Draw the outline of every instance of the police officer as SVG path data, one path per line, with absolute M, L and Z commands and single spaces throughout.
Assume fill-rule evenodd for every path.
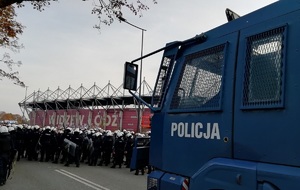
M 44 161 L 44 157 L 46 153 L 46 157 L 45 161 L 48 162 L 50 158 L 51 152 L 51 141 L 52 139 L 51 128 L 50 126 L 46 126 L 46 127 L 42 134 L 40 138 L 41 149 L 41 153 L 40 162 L 43 162 Z
M 89 163 L 90 166 L 96 166 L 97 162 L 101 155 L 102 143 L 102 133 L 98 132 L 96 133 L 95 134 L 95 135 L 93 139 L 93 150 L 91 156 L 90 162 Z
M 12 148 L 15 149 L 16 147 L 16 132 L 14 127 L 10 126 L 8 128 L 8 132 L 10 133 L 12 144 Z M 15 151 L 17 151 L 16 149 Z
M 71 140 L 72 136 L 72 129 L 68 127 L 69 128 L 64 129 L 64 130 L 63 134 L 61 138 L 62 138 L 62 141 L 60 141 L 61 144 L 60 145 L 61 149 L 62 157 L 60 161 L 60 163 L 64 163 L 67 160 L 68 156 L 68 152 L 65 145 L 64 140 L 64 139 Z
M 83 136 L 81 136 L 79 128 L 76 128 L 74 131 L 74 133 L 72 137 L 71 136 L 71 141 L 76 144 L 75 153 L 74 158 L 69 152 L 68 157 L 68 159 L 66 164 L 65 165 L 65 166 L 69 166 L 69 164 L 74 160 L 77 168 L 78 167 L 80 166 L 80 162 L 81 150 L 83 140 Z
M 12 149 L 12 143 L 10 135 L 6 126 L 1 126 L 0 129 L 0 186 L 4 185 L 6 183 L 8 171 L 9 171 L 11 163 L 10 164 L 11 160 L 10 158 Z
M 82 151 L 82 156 L 81 161 L 82 163 L 88 158 L 89 154 L 89 149 L 88 149 L 89 147 L 91 135 L 91 131 L 89 130 L 87 131 L 85 131 L 85 135 L 83 136 Z
M 123 136 L 123 132 L 117 132 L 116 137 L 115 143 L 114 146 L 114 161 L 113 166 L 110 167 L 115 169 L 116 165 L 118 165 L 120 169 L 122 166 L 124 155 L 125 141 L 124 143 Z
M 28 128 L 26 135 L 27 135 L 27 153 L 28 159 L 29 161 L 33 160 L 37 160 L 36 146 L 38 142 L 40 135 L 39 131 L 38 130 L 37 126 L 31 126 L 31 128 Z
M 51 130 L 51 139 L 50 154 L 50 159 L 53 163 L 55 159 L 55 153 L 57 152 L 58 142 L 58 136 L 57 138 L 58 134 L 57 129 L 54 127 L 52 127 Z
M 133 152 L 134 140 L 132 135 L 129 131 L 126 135 L 125 151 L 125 152 L 126 161 L 125 162 L 126 168 L 130 168 L 132 153 Z
M 137 167 L 135 173 L 135 175 L 138 175 L 140 170 L 143 176 L 144 175 L 144 171 L 146 166 L 147 166 L 148 161 L 144 159 L 140 159 L 136 162 L 139 162 L 137 163 Z M 137 133 L 135 138 L 136 144 L 137 147 L 144 146 L 145 146 L 145 141 L 141 140 L 137 140 L 140 138 L 142 138 L 146 136 L 143 134 Z M 143 156 L 144 158 L 144 155 Z
M 51 162 L 57 164 L 59 159 L 61 155 L 62 149 L 63 151 L 64 138 L 63 134 L 64 132 L 63 130 L 59 130 L 56 136 L 57 145 L 54 150 L 54 160 L 55 161 Z
M 103 152 L 101 161 L 99 165 L 101 166 L 104 161 L 105 166 L 109 166 L 107 165 L 110 164 L 110 161 L 113 148 L 113 134 L 109 129 L 106 133 L 106 134 L 103 139 Z
M 24 133 L 23 126 L 21 125 L 17 125 L 16 134 L 16 140 L 15 145 L 18 152 L 17 162 L 18 161 L 19 161 L 21 157 L 24 157 L 24 148 L 25 144 L 24 137 Z

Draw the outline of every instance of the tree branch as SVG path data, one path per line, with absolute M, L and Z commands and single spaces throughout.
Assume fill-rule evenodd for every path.
M 20 3 L 24 0 L 0 0 L 0 8 L 4 8 L 15 3 Z

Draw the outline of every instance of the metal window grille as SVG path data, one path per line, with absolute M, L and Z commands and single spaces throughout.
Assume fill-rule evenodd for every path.
M 173 96 L 171 104 L 171 109 L 186 109 L 209 110 L 219 110 L 220 106 L 222 79 L 224 63 L 225 43 L 190 55 L 186 56 L 185 62 L 182 71 L 180 79 L 177 85 L 176 90 Z
M 169 85 L 170 79 L 171 78 L 174 67 L 174 60 L 173 56 L 171 57 L 164 57 L 163 60 L 160 70 L 156 87 L 153 95 L 152 104 L 155 107 L 160 107 L 163 100 L 163 98 L 166 92 L 167 86 Z
M 271 30 L 255 35 L 251 36 L 246 39 L 247 43 L 245 62 L 246 62 L 245 69 L 244 79 L 243 100 L 243 108 L 256 108 L 277 107 L 283 105 L 283 58 L 285 33 L 286 27 L 280 27 L 275 29 Z

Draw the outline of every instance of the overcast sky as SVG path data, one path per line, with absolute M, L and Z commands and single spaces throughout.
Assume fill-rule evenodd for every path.
M 81 84 L 88 89 L 95 84 L 102 88 L 110 82 L 113 86 L 118 87 L 122 84 L 124 63 L 139 57 L 141 52 L 141 31 L 125 23 L 116 22 L 110 26 L 102 25 L 101 32 L 92 27 L 99 22 L 97 17 L 91 14 L 94 1 L 68 0 L 62 0 L 53 3 L 42 12 L 34 10 L 28 1 L 24 3 L 25 7 L 17 10 L 17 20 L 27 27 L 19 40 L 25 47 L 20 53 L 14 54 L 10 52 L 14 59 L 22 61 L 23 65 L 14 69 L 20 72 L 20 78 L 28 86 L 27 95 L 39 90 L 45 92 L 49 87 L 53 92 L 59 87 L 64 90 L 70 86 L 75 90 L 79 88 Z M 144 55 L 162 47 L 168 42 L 190 38 L 227 22 L 224 9 L 230 8 L 240 15 L 244 15 L 272 3 L 277 0 L 253 0 L 249 1 L 233 0 L 212 0 L 208 1 L 190 0 L 157 0 L 159 4 L 153 5 L 150 0 L 146 0 L 151 10 L 144 12 L 141 18 L 125 12 L 124 17 L 127 21 L 147 30 L 144 34 Z M 25 89 L 15 85 L 10 81 L 5 79 L 0 82 L 1 91 L 0 96 L 0 111 L 22 114 L 18 104 L 25 98 Z M 143 61 L 143 78 L 153 87 L 161 57 L 161 53 Z M 0 48 L 0 55 L 5 51 Z M 0 68 L 4 68 L 1 64 Z

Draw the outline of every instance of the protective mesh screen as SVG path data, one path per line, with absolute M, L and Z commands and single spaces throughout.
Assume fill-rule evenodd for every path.
M 224 64 L 224 54 L 225 44 L 217 46 L 186 56 L 185 62 L 182 71 L 180 79 L 178 82 L 175 93 L 174 93 L 171 105 L 171 109 L 203 109 L 205 110 L 209 108 L 212 109 L 220 108 L 220 93 L 222 81 L 223 68 Z
M 158 79 L 153 96 L 152 103 L 153 107 L 160 107 L 163 100 L 162 100 L 166 92 L 166 89 L 169 83 L 173 70 L 174 66 L 173 57 L 164 57 L 163 60 L 158 77 Z
M 245 107 L 249 106 L 254 107 L 281 105 L 282 101 L 283 58 L 284 39 L 284 35 L 285 27 L 281 27 L 269 31 L 252 36 L 247 38 L 246 61 L 245 70 L 243 98 L 243 106 Z

